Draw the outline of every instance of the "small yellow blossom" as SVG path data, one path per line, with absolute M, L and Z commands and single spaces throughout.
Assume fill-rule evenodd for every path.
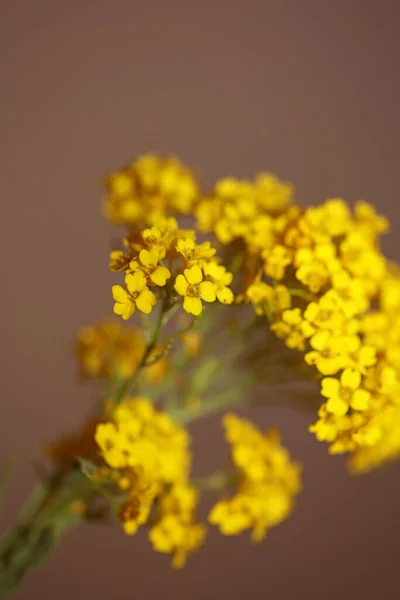
M 270 249 L 264 251 L 262 255 L 264 259 L 264 271 L 266 275 L 276 280 L 281 280 L 285 275 L 285 270 L 292 260 L 292 252 L 284 246 L 280 244 L 276 244 Z
M 157 301 L 155 294 L 148 289 L 147 285 L 146 278 L 141 271 L 132 274 L 130 273 L 125 276 L 125 280 L 126 288 L 118 285 L 112 286 L 112 294 L 115 301 L 114 308 L 114 313 L 121 316 L 125 320 L 129 319 L 137 308 L 142 312 L 147 314 L 151 312 Z
M 326 406 L 327 411 L 338 416 L 342 416 L 346 414 L 350 408 L 362 411 L 368 408 L 370 397 L 370 392 L 360 387 L 361 383 L 361 376 L 359 372 L 349 369 L 345 369 L 341 375 L 340 380 L 335 378 L 329 377 L 324 378 L 321 383 L 321 394 L 328 399 Z
M 312 350 L 306 353 L 304 358 L 307 364 L 316 366 L 319 372 L 324 375 L 331 375 L 335 374 L 345 367 L 349 363 L 343 336 L 333 335 L 328 331 L 318 331 L 310 340 Z
M 232 290 L 228 287 L 232 282 L 233 274 L 227 271 L 225 267 L 216 263 L 215 261 L 211 261 L 204 264 L 203 269 L 204 274 L 208 281 L 211 281 L 214 285 L 217 298 L 222 304 L 232 304 L 234 297 Z
M 146 278 L 147 285 L 165 286 L 167 280 L 171 277 L 171 273 L 168 268 L 159 264 L 161 259 L 160 252 L 155 248 L 151 248 L 150 250 L 142 249 L 139 254 L 138 260 L 132 260 L 129 264 L 130 270 L 134 273 L 142 272 Z
M 271 329 L 279 338 L 284 339 L 287 346 L 292 349 L 304 350 L 306 345 L 306 338 L 310 336 L 309 327 L 306 321 L 304 321 L 300 308 L 295 308 L 286 310 L 282 313 L 281 320 L 271 325 Z
M 178 239 L 176 248 L 177 252 L 183 256 L 185 263 L 185 267 L 190 267 L 196 265 L 202 266 L 204 261 L 211 258 L 217 251 L 213 248 L 212 248 L 209 240 L 201 244 L 196 244 L 193 238 L 188 238 L 186 239 Z
M 173 218 L 162 218 L 157 220 L 153 226 L 142 231 L 142 237 L 147 246 L 158 251 L 160 259 L 164 259 L 167 253 L 173 245 L 179 233 L 178 222 Z
M 297 251 L 295 257 L 295 264 L 297 268 L 296 275 L 297 279 L 303 283 L 311 292 L 318 293 L 323 287 L 327 285 L 332 274 L 341 268 L 336 256 L 336 250 L 334 244 L 320 244 L 313 249 L 307 248 L 302 248 Z
M 304 318 L 310 325 L 314 329 L 309 330 L 315 332 L 318 330 L 323 330 L 332 331 L 338 334 L 344 330 L 345 316 L 342 311 L 342 306 L 339 300 L 333 298 L 327 295 L 323 295 L 318 301 L 310 302 L 304 312 Z
M 184 300 L 183 307 L 187 312 L 196 316 L 200 315 L 203 309 L 202 300 L 209 302 L 214 302 L 216 299 L 216 294 L 215 285 L 208 281 L 203 281 L 203 274 L 199 266 L 196 265 L 192 267 L 184 270 L 184 274 L 179 274 L 176 279 L 175 284 L 175 289 L 179 295 L 184 296 Z
M 280 285 L 273 287 L 263 282 L 252 283 L 247 289 L 244 297 L 253 304 L 255 311 L 257 315 L 265 315 L 270 317 L 280 315 L 282 312 L 291 307 L 291 296 L 286 286 Z

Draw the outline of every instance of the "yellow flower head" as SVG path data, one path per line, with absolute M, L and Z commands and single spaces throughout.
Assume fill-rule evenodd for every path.
M 187 312 L 196 316 L 200 315 L 203 309 L 202 300 L 209 302 L 214 302 L 216 299 L 216 293 L 215 286 L 212 282 L 204 280 L 202 271 L 198 265 L 184 270 L 184 274 L 179 274 L 176 279 L 175 284 L 175 289 L 184 299 L 183 307 Z
M 145 275 L 139 270 L 138 272 L 127 274 L 125 280 L 126 287 L 116 285 L 112 286 L 112 294 L 115 302 L 114 307 L 114 313 L 121 316 L 123 320 L 128 320 L 133 314 L 137 307 L 142 312 L 147 314 L 151 312 L 157 301 L 155 294 L 148 289 Z
M 284 310 L 279 321 L 271 325 L 271 329 L 279 338 L 284 339 L 287 346 L 292 349 L 304 350 L 306 345 L 306 339 L 309 335 L 309 326 L 306 321 L 304 321 L 300 308 L 294 308 L 292 309 Z
M 133 273 L 140 272 L 144 274 L 148 285 L 156 285 L 161 287 L 166 285 L 167 280 L 171 277 L 171 273 L 168 268 L 159 264 L 160 260 L 161 260 L 160 251 L 155 248 L 151 248 L 150 250 L 142 249 L 139 254 L 138 260 L 132 260 L 129 265 L 130 269 Z
M 266 275 L 276 280 L 280 280 L 284 278 L 286 268 L 292 261 L 292 252 L 284 246 L 280 244 L 276 244 L 270 249 L 265 250 L 262 255 L 264 259 L 264 271 Z
M 328 399 L 325 407 L 328 412 L 340 417 L 346 414 L 350 408 L 356 410 L 365 411 L 368 407 L 371 393 L 361 387 L 361 376 L 359 372 L 349 369 L 345 369 L 341 375 L 340 380 L 332 377 L 327 377 L 322 380 L 321 394 Z
M 228 287 L 232 282 L 233 277 L 232 273 L 228 272 L 224 266 L 218 265 L 215 261 L 211 260 L 203 265 L 203 270 L 204 274 L 208 281 L 210 281 L 214 284 L 217 298 L 222 304 L 232 304 L 234 297 L 232 290 Z
M 160 518 L 150 530 L 149 537 L 155 550 L 164 553 L 169 553 L 173 554 L 172 566 L 179 569 L 185 565 L 188 555 L 199 549 L 203 543 L 206 533 L 206 525 L 196 522 L 196 510 L 199 499 L 198 491 L 187 483 L 174 485 L 170 490 L 160 497 L 159 504 Z
M 204 262 L 211 258 L 216 252 L 216 251 L 211 245 L 209 241 L 204 242 L 201 244 L 196 244 L 193 238 L 189 238 L 185 239 L 183 238 L 177 240 L 177 244 L 176 249 L 179 254 L 183 256 L 186 268 L 196 265 L 202 266 Z

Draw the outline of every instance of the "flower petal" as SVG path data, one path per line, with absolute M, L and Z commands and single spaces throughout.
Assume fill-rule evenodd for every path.
M 220 302 L 224 304 L 231 304 L 235 298 L 231 289 L 227 287 L 224 287 L 224 288 L 217 290 L 217 297 Z
M 363 411 L 367 409 L 369 404 L 371 394 L 367 390 L 361 389 L 357 389 L 353 395 L 351 402 L 351 406 L 354 410 L 358 410 Z
M 131 274 L 127 274 L 125 277 L 125 282 L 130 292 L 140 292 L 144 290 L 146 286 L 146 278 L 142 271 L 138 271 Z
M 129 302 L 124 305 L 123 304 L 123 309 L 121 315 L 122 319 L 124 320 L 128 320 L 133 314 L 135 310 L 135 305 L 133 302 Z
M 355 390 L 359 388 L 361 381 L 361 377 L 360 373 L 351 369 L 345 369 L 341 376 L 341 383 L 344 387 L 349 388 L 352 390 Z
M 113 299 L 117 302 L 121 303 L 125 303 L 127 300 L 128 296 L 127 292 L 122 286 L 118 285 L 114 285 L 113 287 L 112 285 L 112 293 Z
M 159 286 L 163 286 L 166 284 L 166 280 L 171 277 L 171 273 L 170 273 L 169 269 L 163 266 L 157 266 L 155 270 L 151 274 L 150 278 L 155 284 Z
M 344 416 L 347 412 L 349 407 L 347 403 L 340 397 L 331 397 L 326 404 L 327 411 L 337 416 Z
M 321 395 L 327 398 L 338 396 L 340 391 L 340 383 L 338 379 L 330 377 L 325 377 L 321 383 Z
M 199 287 L 200 295 L 202 299 L 208 302 L 214 302 L 216 299 L 216 295 L 215 286 L 213 283 L 206 281 L 208 282 L 200 282 Z
M 136 299 L 136 304 L 138 309 L 145 314 L 149 314 L 152 310 L 153 307 L 156 303 L 157 299 L 154 293 L 147 289 L 145 289 L 140 293 Z
M 184 275 L 180 274 L 176 277 L 176 279 L 174 287 L 177 292 L 182 296 L 185 296 L 186 293 L 189 285 Z
M 203 307 L 200 299 L 195 297 L 188 297 L 186 296 L 184 300 L 183 307 L 186 311 L 187 312 L 196 316 L 200 315 L 203 309 Z
M 193 285 L 197 285 L 198 284 L 202 281 L 203 277 L 202 271 L 198 265 L 196 265 L 192 267 L 184 270 L 184 274 L 188 282 Z
M 150 263 L 151 265 L 151 255 L 149 251 L 145 249 L 142 249 L 139 254 L 139 258 L 143 266 L 148 266 Z

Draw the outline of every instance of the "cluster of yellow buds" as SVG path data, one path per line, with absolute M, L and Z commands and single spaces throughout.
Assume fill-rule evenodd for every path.
M 197 502 L 197 492 L 187 483 L 191 465 L 191 457 L 189 448 L 190 438 L 186 430 L 174 421 L 164 412 L 157 412 L 147 398 L 127 398 L 113 411 L 112 420 L 97 425 L 95 439 L 105 463 L 110 469 L 110 477 L 124 494 L 123 499 L 118 502 L 117 509 L 125 531 L 129 535 L 135 534 L 139 526 L 153 521 L 149 536 L 156 550 L 172 553 L 174 566 L 183 566 L 188 553 L 198 548 L 203 541 L 205 534 L 205 526 L 195 522 L 195 513 Z
M 252 529 L 252 541 L 261 541 L 270 527 L 278 524 L 288 517 L 293 508 L 294 500 L 301 487 L 300 477 L 301 473 L 299 465 L 292 461 L 286 449 L 281 445 L 279 431 L 271 429 L 265 436 L 251 423 L 232 414 L 226 414 L 224 420 L 227 440 L 231 446 L 231 456 L 239 474 L 236 485 L 237 489 L 234 496 L 220 501 L 214 506 L 209 516 L 210 522 L 216 524 L 225 535 L 235 535 L 247 529 Z

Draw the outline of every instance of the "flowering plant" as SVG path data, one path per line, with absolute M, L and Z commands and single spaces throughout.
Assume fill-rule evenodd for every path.
M 210 193 L 205 195 L 191 170 L 172 157 L 144 156 L 106 178 L 104 213 L 113 225 L 125 227 L 121 248 L 111 251 L 110 268 L 118 280 L 112 288 L 115 316 L 80 331 L 75 348 L 82 378 L 99 381 L 98 401 L 79 432 L 56 441 L 46 449 L 53 466 L 34 491 L 13 528 L 0 541 L 0 594 L 12 592 L 29 570 L 45 560 L 64 532 L 81 523 L 115 522 L 130 536 L 144 526 L 154 550 L 171 555 L 173 567 L 183 567 L 188 557 L 205 543 L 208 526 L 216 526 L 223 535 L 237 535 L 249 529 L 252 541 L 261 542 L 268 530 L 290 516 L 301 488 L 301 466 L 288 454 L 275 427 L 264 432 L 232 411 L 243 406 L 267 403 L 277 384 L 292 384 L 292 406 L 316 412 L 309 430 L 319 441 L 328 443 L 330 454 L 346 453 L 351 473 L 366 472 L 400 455 L 400 270 L 380 252 L 379 237 L 388 230 L 388 221 L 365 202 L 358 202 L 352 210 L 342 199 L 331 199 L 318 206 L 303 208 L 293 201 L 293 187 L 268 173 L 259 174 L 254 182 L 228 178 L 217 181 Z M 225 412 L 222 423 L 231 458 L 229 465 L 201 478 L 193 475 L 189 423 L 218 411 Z M 214 504 L 204 520 L 196 515 L 201 496 L 205 493 L 214 494 Z M 139 316 L 136 326 L 123 323 Z

